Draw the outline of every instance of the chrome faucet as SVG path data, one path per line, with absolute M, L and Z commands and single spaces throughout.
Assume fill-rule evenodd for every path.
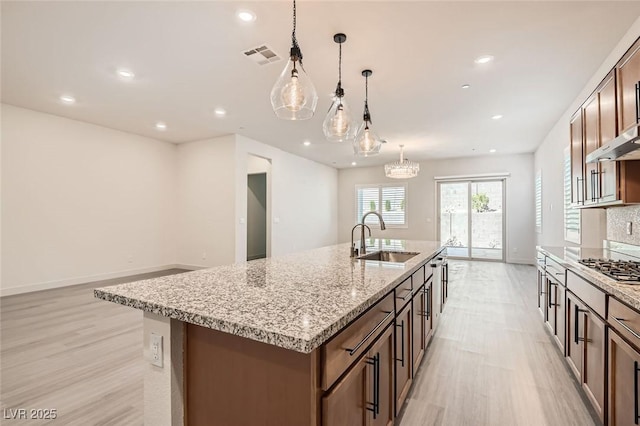
M 368 225 L 367 225 L 363 223 L 360 223 L 355 225 L 352 229 L 351 248 L 350 253 L 350 257 L 354 257 L 358 256 L 359 252 L 359 250 L 355 248 L 354 239 L 353 235 L 356 228 L 360 227 L 362 228 L 362 232 L 361 233 L 362 237 L 360 238 L 364 239 L 364 230 L 365 226 L 367 228 L 369 232 L 369 236 L 371 236 L 371 230 Z
M 380 230 L 385 230 L 386 228 L 385 222 L 380 214 L 374 211 L 371 211 L 365 214 L 364 214 L 359 225 L 364 225 L 361 228 L 360 251 L 360 255 L 366 254 L 365 235 L 364 228 L 365 224 L 365 220 L 368 215 L 372 214 L 376 215 L 379 219 L 380 225 Z M 352 230 L 352 251 L 353 249 L 353 228 Z M 369 236 L 371 236 L 371 232 L 369 228 Z

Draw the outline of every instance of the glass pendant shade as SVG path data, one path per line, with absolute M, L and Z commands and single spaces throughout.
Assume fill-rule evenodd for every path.
M 419 164 L 404 158 L 403 149 L 403 144 L 401 147 L 400 161 L 396 161 L 385 165 L 385 175 L 390 178 L 403 179 L 412 178 L 417 176 L 419 171 Z
M 313 116 L 318 100 L 316 89 L 310 79 L 297 60 L 289 59 L 285 68 L 273 87 L 270 95 L 272 107 L 277 117 L 281 119 L 292 120 L 306 120 Z
M 357 132 L 353 143 L 354 153 L 357 155 L 366 157 L 379 154 L 382 144 L 376 133 L 371 129 L 367 121 L 363 121 Z
M 326 138 L 332 142 L 344 142 L 351 139 L 353 135 L 354 122 L 350 110 L 348 106 L 343 98 L 336 97 L 333 102 L 323 122 L 323 131 Z

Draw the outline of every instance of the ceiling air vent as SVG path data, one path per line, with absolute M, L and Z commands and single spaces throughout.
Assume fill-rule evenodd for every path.
M 260 46 L 249 50 L 244 51 L 243 54 L 248 58 L 259 65 L 264 65 L 275 62 L 279 61 L 281 59 L 272 49 L 265 45 Z

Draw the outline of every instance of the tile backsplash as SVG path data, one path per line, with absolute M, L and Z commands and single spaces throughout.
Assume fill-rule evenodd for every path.
M 626 206 L 624 207 L 619 207 L 609 208 L 606 210 L 607 232 L 607 240 L 616 241 L 636 245 L 640 245 L 640 206 Z M 632 222 L 632 235 L 627 235 L 627 222 Z

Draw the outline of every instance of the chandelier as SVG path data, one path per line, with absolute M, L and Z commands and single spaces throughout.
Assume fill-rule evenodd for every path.
M 419 164 L 404 158 L 403 149 L 405 145 L 400 145 L 400 159 L 401 160 L 385 164 L 385 175 L 390 178 L 400 179 L 404 179 L 416 177 L 419 171 Z

